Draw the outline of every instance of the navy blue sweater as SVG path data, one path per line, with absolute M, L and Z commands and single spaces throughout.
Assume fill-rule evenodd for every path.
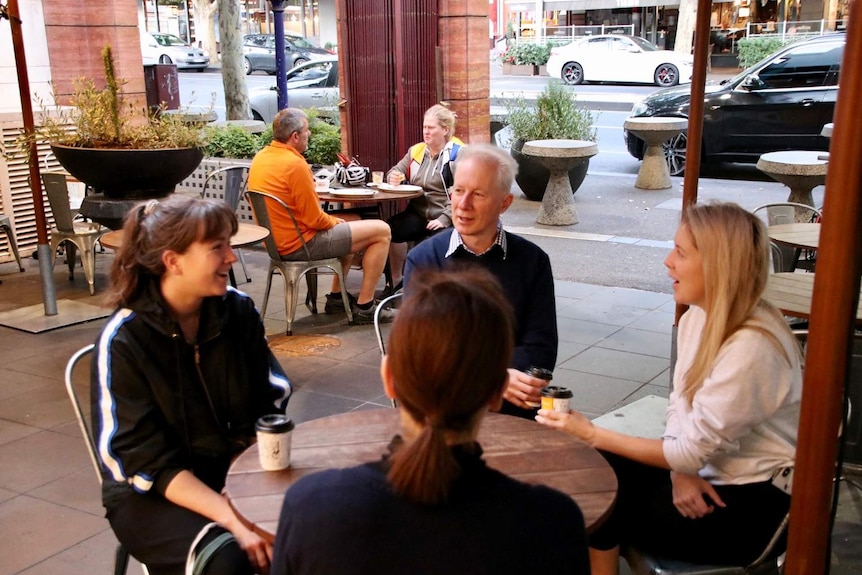
M 453 269 L 460 265 L 480 264 L 490 271 L 500 282 L 515 313 L 515 349 L 511 366 L 522 371 L 531 366 L 536 366 L 554 370 L 558 344 L 553 277 L 548 255 L 536 245 L 516 235 L 506 232 L 507 254 L 503 260 L 502 248 L 495 246 L 488 252 L 478 257 L 460 248 L 448 258 L 444 256 L 448 248 L 452 230 L 445 230 L 419 244 L 408 253 L 404 276 L 404 289 L 409 291 L 410 276 L 414 270 L 426 268 L 438 269 Z
M 270 575 L 389 575 L 400 574 L 495 575 L 543 573 L 588 575 L 589 563 L 583 516 L 576 503 L 568 496 L 544 486 L 524 484 L 487 467 L 477 453 L 459 453 L 455 451 L 462 470 L 445 504 L 423 505 L 404 500 L 393 492 L 386 478 L 386 463 L 380 462 L 344 469 L 329 470 L 302 478 L 287 491 L 279 520 Z

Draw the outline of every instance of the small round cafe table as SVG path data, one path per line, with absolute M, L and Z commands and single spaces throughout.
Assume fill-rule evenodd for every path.
M 268 541 L 273 541 L 285 491 L 300 478 L 321 470 L 347 467 L 380 460 L 393 436 L 400 431 L 399 409 L 383 409 L 350 412 L 301 423 L 293 430 L 290 467 L 280 471 L 265 471 L 261 469 L 256 445 L 252 445 L 233 462 L 226 479 L 225 494 L 241 521 Z M 547 485 L 571 496 L 581 508 L 588 532 L 600 525 L 609 515 L 616 497 L 617 481 L 613 470 L 598 452 L 572 436 L 524 419 L 489 412 L 482 423 L 478 438 L 484 452 L 483 457 L 489 466 L 523 482 Z

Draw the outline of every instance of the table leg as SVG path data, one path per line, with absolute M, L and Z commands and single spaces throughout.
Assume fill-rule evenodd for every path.
M 551 170 L 550 176 L 537 218 L 537 223 L 547 225 L 570 225 L 578 223 L 578 215 L 573 197 L 573 193 L 567 170 Z
M 237 284 L 235 276 L 232 265 L 229 271 L 229 280 L 232 287 L 235 288 L 237 287 Z
M 789 189 L 791 189 L 788 199 L 789 202 L 793 202 L 808 205 L 814 207 L 812 188 L 807 186 L 794 186 Z
M 657 145 L 648 145 L 645 151 L 643 160 L 636 179 L 635 187 L 642 189 L 653 190 L 672 188 L 672 184 L 662 143 Z

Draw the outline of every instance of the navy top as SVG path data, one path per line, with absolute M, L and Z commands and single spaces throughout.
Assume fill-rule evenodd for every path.
M 422 242 L 408 253 L 404 274 L 404 288 L 409 292 L 410 277 L 414 270 L 425 268 L 443 270 L 478 264 L 483 266 L 495 276 L 501 284 L 515 314 L 515 345 L 511 367 L 522 371 L 533 365 L 553 371 L 556 363 L 558 340 L 553 277 L 549 257 L 542 249 L 522 237 L 503 231 L 502 245 L 495 244 L 485 253 L 478 256 L 468 251 L 463 246 L 458 247 L 447 259 L 446 255 L 454 229 L 442 231 Z M 532 419 L 537 409 L 523 409 L 505 400 L 501 413 Z
M 388 485 L 385 460 L 346 469 L 324 471 L 302 478 L 287 491 L 279 520 L 270 575 L 341 574 L 387 575 L 408 573 L 412 575 L 437 574 L 493 575 L 541 573 L 589 574 L 589 563 L 584 523 L 580 509 L 570 497 L 544 486 L 524 484 L 487 467 L 481 457 L 481 449 L 475 444 L 476 450 L 454 450 L 462 470 L 446 503 L 435 505 L 416 504 L 397 496 Z

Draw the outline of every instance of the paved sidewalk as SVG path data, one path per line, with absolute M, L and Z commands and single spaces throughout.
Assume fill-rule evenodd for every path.
M 114 539 L 102 512 L 98 487 L 63 386 L 63 369 L 72 352 L 93 341 L 103 323 L 102 319 L 36 335 L 0 327 L 0 569 L 0 574 L 65 575 L 108 573 L 112 567 Z M 552 250 L 560 340 L 554 383 L 568 387 L 574 392 L 573 406 L 594 417 L 649 394 L 667 396 L 669 383 L 670 333 L 675 309 L 667 284 L 657 281 L 652 291 L 579 282 L 579 268 Z M 285 327 L 280 277 L 276 279 L 265 322 L 272 346 L 296 387 L 287 412 L 297 422 L 356 409 L 388 407 L 378 376 L 379 356 L 372 326 L 347 326 L 343 315 L 312 315 L 300 305 L 292 338 L 282 336 Z M 862 572 L 860 523 L 862 516 L 859 492 L 847 493 L 844 489 L 833 541 L 833 574 Z M 26 259 L 27 272 L 19 274 L 13 264 L 0 264 L 0 312 L 42 302 L 37 262 Z M 97 296 L 89 296 L 79 267 L 71 284 L 62 264 L 54 267 L 58 298 L 73 298 L 96 304 L 103 299 L 112 253 L 97 254 Z M 657 245 L 636 247 L 659 265 L 676 220 L 672 210 L 640 211 L 639 238 L 655 239 Z M 244 250 L 253 282 L 239 285 L 261 305 L 267 261 L 264 251 Z M 606 245 L 622 249 L 626 244 L 574 236 L 550 239 L 570 250 L 588 254 Z M 517 202 L 505 223 L 525 230 L 536 229 L 529 216 L 536 204 Z M 604 195 L 632 183 L 619 178 L 592 176 Z M 580 192 L 578 198 L 583 216 L 598 216 L 603 208 L 600 202 L 592 206 Z M 643 265 L 645 261 L 639 260 L 610 260 L 620 265 Z M 354 290 L 361 275 L 354 270 L 347 283 Z M 679 190 L 653 201 L 673 201 Z M 651 219 L 662 224 L 648 235 Z M 87 382 L 80 380 L 79 389 L 86 397 Z M 583 231 L 589 236 L 592 224 L 585 223 Z

